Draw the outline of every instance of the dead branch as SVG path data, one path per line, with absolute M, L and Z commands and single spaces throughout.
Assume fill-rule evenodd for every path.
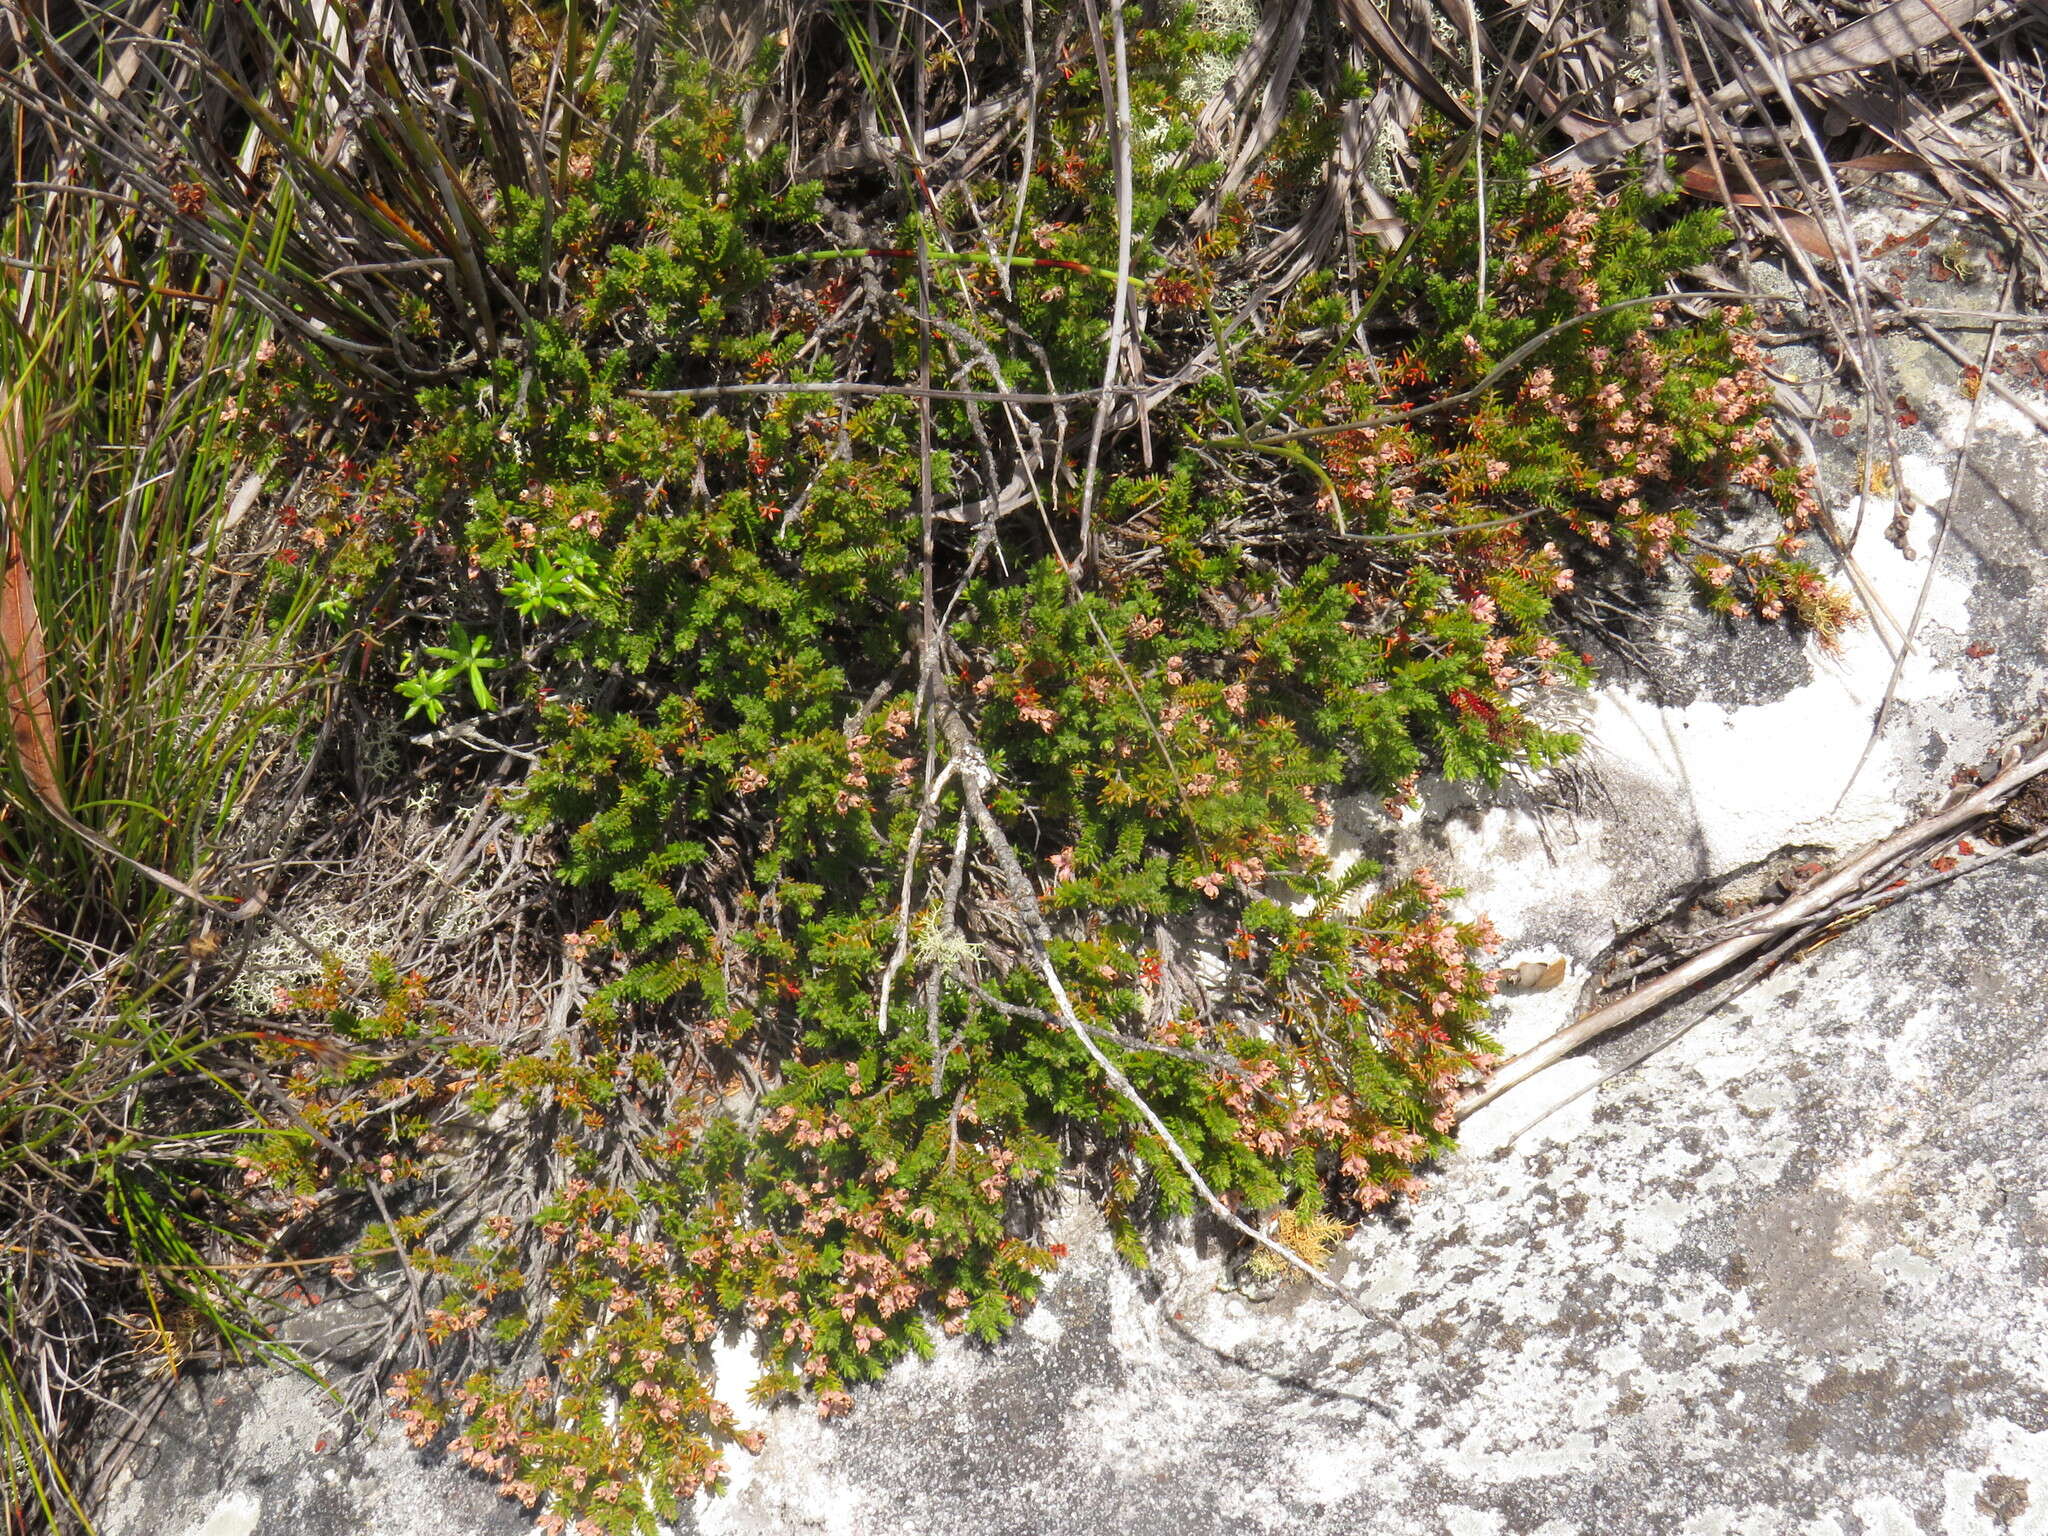
M 1584 1045 L 1629 1024 L 1682 996 L 1778 939 L 1823 928 L 1847 909 L 1874 909 L 1886 900 L 1880 888 L 1896 866 L 1937 848 L 1986 819 L 2048 769 L 2048 748 L 2040 744 L 2048 722 L 2038 722 L 2012 739 L 2007 754 L 2032 745 L 2032 755 L 2018 756 L 1989 783 L 1950 807 L 1915 822 L 1848 859 L 1808 888 L 1645 986 L 1590 1013 L 1509 1061 L 1459 1107 L 1460 1119 L 1465 1118 Z

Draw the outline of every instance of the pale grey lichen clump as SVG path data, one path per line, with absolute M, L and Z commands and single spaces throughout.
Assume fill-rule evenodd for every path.
M 288 994 L 322 982 L 330 966 L 338 967 L 344 980 L 357 988 L 369 983 L 372 961 L 408 954 L 419 942 L 454 943 L 497 920 L 491 889 L 500 876 L 488 867 L 473 868 L 455 885 L 441 882 L 436 871 L 447 831 L 440 796 L 424 786 L 401 806 L 402 822 L 382 840 L 398 867 L 369 880 L 355 880 L 297 892 L 289 927 L 263 924 L 225 995 L 243 1013 L 256 1016 L 275 1014 L 288 1006 Z M 415 889 L 425 875 L 440 891 L 431 912 L 400 915 L 379 904 L 378 889 Z
M 1247 37 L 1259 21 L 1257 0 L 1196 0 L 1194 21 L 1199 28 L 1228 37 Z M 1204 52 L 1187 77 L 1188 100 L 1205 105 L 1219 93 L 1237 65 L 1237 55 L 1227 48 Z
M 246 1015 L 269 1016 L 287 1007 L 286 994 L 319 984 L 325 971 L 322 956 L 340 966 L 349 977 L 361 979 L 376 948 L 376 935 L 364 929 L 354 911 L 328 910 L 310 906 L 294 913 L 293 935 L 276 928 L 266 930 L 253 946 L 240 971 L 226 990 L 226 998 Z

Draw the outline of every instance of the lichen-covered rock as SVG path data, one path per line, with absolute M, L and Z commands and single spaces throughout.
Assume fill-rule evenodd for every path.
M 2048 1530 L 2048 1147 L 2037 1132 L 2048 1061 L 2040 1030 L 2039 952 L 2048 934 L 2048 873 L 2009 867 L 1929 902 L 1888 912 L 1747 993 L 1634 1072 L 1552 1116 L 1501 1156 L 1463 1156 L 1446 1166 L 1421 1201 L 1357 1234 L 1336 1269 L 1374 1314 L 1365 1320 L 1304 1289 L 1259 1302 L 1235 1292 L 1221 1262 L 1182 1248 L 1144 1277 L 1119 1265 L 1084 1221 L 1067 1238 L 1076 1254 L 1019 1337 L 995 1351 L 949 1348 L 932 1364 L 901 1369 L 844 1425 L 779 1413 L 767 1452 L 699 1515 L 703 1532 L 971 1533 L 1029 1536 L 1062 1531 L 1351 1533 L 1982 1532 Z M 1508 1121 L 1531 1112 L 1512 1095 L 1500 1105 Z
M 1301 1287 L 1253 1300 L 1217 1254 L 1171 1247 L 1149 1275 L 1127 1269 L 1085 1215 L 1065 1218 L 1072 1258 L 1015 1337 L 992 1351 L 949 1342 L 931 1364 L 902 1367 L 843 1423 L 777 1411 L 765 1454 L 736 1468 L 729 1496 L 699 1504 L 697 1529 L 708 1533 L 1029 1536 L 1071 1531 L 1352 1533 L 1942 1532 L 1950 1536 L 2048 1530 L 2048 1143 L 2039 1135 L 2048 1053 L 2041 1031 L 2040 953 L 2048 944 L 2048 874 L 2019 864 L 1880 915 L 1720 1010 L 1642 1066 L 1550 1116 L 1501 1155 L 1464 1155 L 1446 1166 L 1420 1201 L 1356 1234 L 1335 1267 L 1373 1314 L 1364 1319 Z M 487 1533 L 520 1525 L 482 1484 L 416 1461 L 395 1436 L 344 1445 L 318 1395 L 292 1378 L 188 1391 L 113 1502 L 108 1536 L 240 1536 L 260 1532 Z M 1498 1105 L 1495 1141 L 1534 1111 L 1513 1094 Z
M 533 1523 L 496 1496 L 490 1485 L 432 1457 L 421 1457 L 393 1430 L 374 1437 L 356 1433 L 341 1406 L 311 1381 L 290 1372 L 245 1371 L 194 1374 L 181 1382 L 123 1451 L 108 1488 L 100 1522 L 103 1536 L 525 1536 Z
M 699 1516 L 704 1532 L 975 1533 L 1276 1531 L 1545 1536 L 1624 1532 L 1859 1533 L 2048 1531 L 2048 1151 L 2043 1148 L 2042 958 L 2048 947 L 2048 872 L 2020 861 L 1880 914 L 1710 1012 L 1684 1006 L 1532 1081 L 1482 1112 L 1422 1200 L 1356 1234 L 1337 1263 L 1375 1315 L 1364 1321 L 1303 1288 L 1262 1302 L 1233 1290 L 1224 1264 L 1184 1247 L 1137 1276 L 1077 1217 L 1073 1260 L 1016 1341 L 992 1353 L 956 1348 L 892 1378 L 843 1426 L 778 1413 L 767 1453 Z M 1585 756 L 1541 786 L 1487 797 L 1444 785 L 1390 838 L 1373 805 L 1347 823 L 1361 853 L 1433 866 L 1508 936 L 1509 959 L 1567 957 L 1568 984 L 1506 1001 L 1500 1031 L 1513 1050 L 1568 1021 L 1618 938 L 1710 890 L 1760 886 L 1802 861 L 1840 857 L 1932 807 L 2043 697 L 2048 458 L 2026 413 L 1989 394 L 1973 407 L 1955 369 L 1904 345 L 1897 431 L 1909 504 L 1851 493 L 1874 483 L 1857 435 L 1818 437 L 1825 480 L 1877 613 L 1834 652 L 1723 626 L 1663 593 L 1584 709 Z M 1833 406 L 1817 353 L 1786 348 L 1778 359 L 1818 405 Z M 1900 625 L 1918 613 L 1913 645 L 1894 672 Z M 1996 303 L 1988 282 L 1944 302 Z M 1633 1070 L 1618 1070 L 1666 1034 L 1672 1042 Z M 1896 697 L 1863 762 L 1886 690 Z M 1898 513 L 1912 560 L 1887 538 Z

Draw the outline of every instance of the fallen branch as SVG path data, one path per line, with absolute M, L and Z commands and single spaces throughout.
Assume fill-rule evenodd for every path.
M 1701 101 L 1686 106 L 1661 121 L 1654 117 L 1617 124 L 1549 159 L 1545 169 L 1560 171 L 1605 164 L 1648 142 L 1661 131 L 1669 135 L 1694 125 L 1703 110 L 1724 109 L 1765 93 L 1774 85 L 1773 76 L 1791 85 L 1881 67 L 1954 34 L 1957 24 L 1972 22 L 1985 7 L 1984 0 L 1894 0 L 1890 4 L 1863 16 L 1832 33 L 1763 66 L 1747 71 Z
M 1892 866 L 1942 844 L 1991 813 L 2048 770 L 2048 748 L 2038 742 L 2043 725 L 2039 723 L 2016 739 L 2035 743 L 2033 756 L 2017 758 L 1981 790 L 1861 851 L 1806 890 L 1634 992 L 1598 1008 L 1506 1063 L 1485 1086 L 1463 1102 L 1458 1114 L 1462 1120 L 1591 1041 L 1639 1019 L 1793 931 L 1821 926 L 1870 895 L 1871 880 L 1890 874 Z

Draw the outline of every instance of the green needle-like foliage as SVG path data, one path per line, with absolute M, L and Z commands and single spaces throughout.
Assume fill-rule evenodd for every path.
M 1084 391 L 1099 377 L 1115 220 L 1093 80 L 1058 86 L 1020 220 L 1030 258 L 986 265 L 940 261 L 939 221 L 906 205 L 857 247 L 823 237 L 819 191 L 742 148 L 732 89 L 676 58 L 672 110 L 630 169 L 593 168 L 554 224 L 581 259 L 529 352 L 421 392 L 388 450 L 316 511 L 331 579 L 364 593 L 409 572 L 421 528 L 469 562 L 402 626 L 450 664 L 501 634 L 503 705 L 536 725 L 543 748 L 518 803 L 594 911 L 570 949 L 601 981 L 573 1044 L 464 1057 L 478 1109 L 568 1118 L 563 1182 L 543 1208 L 431 1263 L 447 1283 L 443 1338 L 523 1341 L 517 1371 L 403 1377 L 395 1401 L 422 1441 L 460 1423 L 455 1449 L 549 1517 L 635 1531 L 716 1476 L 731 1420 L 711 1396 L 698 1345 L 736 1319 L 760 1340 L 763 1396 L 810 1391 L 824 1412 L 938 1331 L 999 1336 L 1058 1256 L 1030 1242 L 1017 1210 L 1090 1148 L 1096 1198 L 1135 1263 L 1148 1219 L 1200 1207 L 1180 1159 L 1098 1069 L 1075 1026 L 1108 1055 L 1210 1187 L 1246 1211 L 1283 1211 L 1320 1233 L 1413 1187 L 1416 1164 L 1448 1144 L 1458 1083 L 1487 1057 L 1485 925 L 1461 920 L 1431 876 L 1332 862 L 1323 832 L 1341 792 L 1404 798 L 1423 770 L 1488 780 L 1571 752 L 1541 699 L 1590 675 L 1553 606 L 1605 544 L 1649 565 L 1695 555 L 1699 482 L 1755 487 L 1787 520 L 1779 542 L 1703 590 L 1837 623 L 1820 582 L 1793 561 L 1804 485 L 1772 457 L 1761 388 L 1734 317 L 1688 325 L 1648 301 L 1718 236 L 1701 215 L 1659 227 L 1651 199 L 1536 181 L 1513 145 L 1492 158 L 1491 288 L 1477 292 L 1468 146 L 1432 130 L 1403 248 L 1363 267 L 1369 309 L 1313 276 L 1272 301 L 1256 334 L 1226 335 L 1216 312 L 1256 206 L 1225 199 L 1215 234 L 1187 234 L 1210 173 L 1186 158 L 1173 29 L 1140 29 L 1135 93 L 1161 125 L 1139 154 L 1136 261 L 1165 357 L 1218 349 L 1210 375 L 1149 409 L 1150 456 L 1122 429 L 1095 494 L 1085 563 L 1072 478 L 1002 518 L 971 510 L 998 490 L 996 414 L 970 400 L 918 401 L 923 369 L 977 389 Z M 1049 992 L 1017 894 L 996 873 L 1007 848 L 1023 863 L 1073 1015 Z M 952 719 L 973 739 L 1003 848 L 974 817 Z M 516 203 L 497 258 L 518 267 L 539 258 L 530 210 Z M 301 999 L 346 1034 L 365 1031 L 364 1010 L 336 987 Z M 1257 195 L 1275 198 L 1314 146 L 1288 139 Z M 631 1121 L 636 1176 L 620 1180 L 597 1147 Z M 333 1114 L 355 1089 L 307 1080 L 306 1102 Z

